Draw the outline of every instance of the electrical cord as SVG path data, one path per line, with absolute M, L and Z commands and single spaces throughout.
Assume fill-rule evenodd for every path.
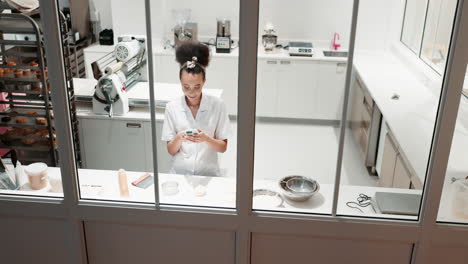
M 354 209 L 358 209 L 361 213 L 364 213 L 364 211 L 360 208 L 367 207 L 370 205 L 371 205 L 371 198 L 373 198 L 369 196 L 361 193 L 357 198 L 357 202 L 353 201 L 350 201 L 346 203 L 347 206 Z M 352 205 L 354 206 L 351 206 Z

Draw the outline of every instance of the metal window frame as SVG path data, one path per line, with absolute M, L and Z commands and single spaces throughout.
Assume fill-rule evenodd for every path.
M 98 201 L 80 201 L 77 182 L 78 176 L 74 161 L 73 146 L 67 96 L 65 89 L 57 89 L 52 96 L 53 103 L 59 109 L 65 110 L 56 112 L 57 139 L 60 143 L 59 148 L 64 195 L 63 199 L 21 197 L 0 195 L 0 215 L 7 215 L 61 219 L 66 221 L 70 228 L 69 251 L 70 263 L 86 263 L 86 246 L 84 241 L 83 221 L 95 221 L 205 229 L 233 231 L 236 235 L 236 263 L 250 263 L 251 239 L 253 234 L 260 233 L 317 236 L 340 239 L 347 238 L 354 239 L 388 241 L 418 244 L 413 263 L 425 263 L 420 261 L 426 256 L 432 238 L 436 236 L 447 242 L 455 236 L 458 242 L 465 243 L 463 239 L 468 232 L 466 228 L 456 234 L 453 225 L 436 224 L 438 207 L 440 200 L 456 119 L 468 58 L 467 52 L 462 48 L 468 44 L 468 36 L 459 28 L 468 28 L 468 5 L 463 5 L 464 0 L 459 0 L 449 55 L 439 108 L 425 188 L 420 220 L 415 222 L 381 219 L 362 219 L 353 217 L 308 215 L 281 213 L 264 213 L 252 211 L 256 88 L 257 46 L 258 32 L 259 0 L 240 0 L 239 87 L 239 98 L 243 98 L 242 102 L 238 101 L 237 195 L 236 210 L 220 210 L 170 206 L 144 205 Z M 50 76 L 50 82 L 53 87 L 65 87 L 64 68 L 56 1 L 40 0 L 43 23 L 47 25 L 44 29 Z M 155 143 L 153 144 L 155 170 L 157 166 Z M 149 40 L 151 46 L 151 28 L 147 29 Z M 153 58 L 149 56 L 149 67 L 152 68 Z M 347 76 L 346 93 L 349 93 L 349 81 Z M 336 194 L 334 198 L 334 211 L 336 215 Z M 344 108 L 342 118 L 344 124 L 346 111 Z M 354 7 L 358 6 L 359 0 L 354 0 Z M 151 87 L 153 97 L 155 93 L 154 87 Z M 148 8 L 151 1 L 145 0 Z M 155 136 L 155 126 L 151 128 Z M 152 120 L 154 125 L 154 113 L 153 109 Z M 156 200 L 158 195 L 155 188 Z

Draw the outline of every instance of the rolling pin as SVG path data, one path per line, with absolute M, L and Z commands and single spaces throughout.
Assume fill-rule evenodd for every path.
M 119 169 L 118 173 L 120 192 L 120 196 L 123 197 L 129 197 L 129 191 L 128 187 L 126 171 L 123 169 Z
M 104 73 L 108 75 L 109 75 L 120 70 L 122 68 L 123 64 L 123 62 L 120 62 L 116 63 L 105 68 Z

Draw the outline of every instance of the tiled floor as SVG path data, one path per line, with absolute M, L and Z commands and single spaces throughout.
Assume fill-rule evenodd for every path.
M 257 121 L 255 148 L 255 178 L 277 179 L 289 175 L 302 175 L 312 177 L 320 183 L 334 183 L 335 179 L 338 147 L 338 127 L 327 125 L 320 125 L 273 122 L 263 122 Z M 341 184 L 352 185 L 377 186 L 377 177 L 369 175 L 359 154 L 356 146 L 348 132 L 345 144 Z M 235 173 L 236 160 L 237 126 L 235 120 L 232 124 L 233 135 L 229 142 L 228 151 L 221 157 L 221 166 L 229 177 L 233 177 Z

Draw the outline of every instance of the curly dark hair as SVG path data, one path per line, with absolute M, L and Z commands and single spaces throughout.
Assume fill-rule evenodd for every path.
M 181 66 L 179 74 L 180 79 L 183 71 L 193 74 L 202 74 L 205 81 L 206 77 L 206 70 L 205 70 L 209 63 L 210 57 L 210 51 L 207 45 L 198 42 L 192 41 L 188 41 L 181 44 L 176 50 L 176 60 Z M 185 65 L 187 61 L 192 61 L 192 57 L 197 57 L 197 62 L 193 68 L 189 68 Z

